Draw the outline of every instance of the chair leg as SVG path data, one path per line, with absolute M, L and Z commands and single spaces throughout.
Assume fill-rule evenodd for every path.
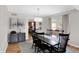
M 49 53 L 52 53 L 52 48 L 50 48 Z
M 37 48 L 37 53 L 41 51 L 39 50 L 41 49 Z
M 39 48 L 37 48 L 37 54 L 39 52 Z
M 38 53 L 38 47 L 35 46 L 35 52 Z
M 33 45 L 32 43 L 32 47 L 33 49 Z
M 34 48 L 34 42 L 32 45 L 32 48 Z

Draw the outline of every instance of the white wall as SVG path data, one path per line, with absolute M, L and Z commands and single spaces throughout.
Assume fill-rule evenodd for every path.
M 62 15 L 62 23 L 63 23 L 62 27 L 65 32 L 66 33 L 70 33 L 70 38 L 69 36 L 70 39 L 68 43 L 68 44 L 79 48 L 79 26 L 78 28 L 79 22 L 79 12 L 75 11 L 77 12 L 73 12 L 70 14 Z
M 51 19 L 48 17 L 44 17 L 43 19 L 42 26 L 42 30 L 40 30 L 44 32 L 47 33 L 47 29 L 50 29 L 51 27 Z
M 64 33 L 69 33 L 69 15 L 67 14 L 68 15 L 63 15 L 62 18 L 62 28 L 64 31 Z
M 69 22 L 70 34 L 70 39 L 69 43 L 74 46 L 79 48 L 79 12 L 76 12 L 69 15 Z
M 28 37 L 28 21 L 29 23 L 28 19 L 29 20 L 26 16 L 25 21 L 25 27 L 26 39 L 26 40 L 30 39 Z
M 7 6 L 0 6 L 0 53 L 3 52 L 5 52 L 8 45 L 7 39 L 8 29 L 8 11 L 6 7 Z

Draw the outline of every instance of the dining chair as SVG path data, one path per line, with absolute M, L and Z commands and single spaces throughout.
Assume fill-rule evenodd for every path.
M 62 53 L 66 52 L 66 49 L 69 38 L 69 34 L 59 34 L 59 40 L 58 44 L 54 45 L 53 48 L 54 48 L 53 51 L 57 53 Z
M 38 37 L 38 35 L 43 35 L 45 33 L 39 33 L 33 32 L 32 35 L 33 40 L 32 49 L 34 46 L 35 52 L 39 53 L 37 52 L 41 52 L 39 51 L 44 50 L 44 46 L 45 45 L 41 44 L 41 41 Z
M 36 40 L 37 40 L 35 36 L 36 36 L 36 33 L 34 32 L 32 32 L 32 38 L 33 40 L 32 49 L 35 45 Z
M 39 52 L 46 53 L 47 51 L 47 53 L 51 50 L 49 49 L 50 47 L 48 45 L 43 42 L 42 41 L 37 35 L 37 40 L 36 44 L 37 50 L 37 54 Z
M 38 48 L 37 51 L 38 52 L 47 53 L 51 53 L 51 50 L 50 45 L 43 41 L 45 38 L 40 38 L 41 36 L 39 38 L 39 35 L 45 35 L 45 33 L 37 33 L 37 36 L 36 36 L 38 40 L 37 44 L 36 44 Z

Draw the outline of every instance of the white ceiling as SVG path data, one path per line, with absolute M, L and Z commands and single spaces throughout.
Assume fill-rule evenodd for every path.
M 7 8 L 8 6 L 8 11 L 12 13 L 21 14 L 27 15 L 30 16 L 47 16 L 54 15 L 55 14 L 64 12 L 74 9 L 74 7 L 70 5 L 8 5 Z M 39 8 L 39 11 L 36 9 Z

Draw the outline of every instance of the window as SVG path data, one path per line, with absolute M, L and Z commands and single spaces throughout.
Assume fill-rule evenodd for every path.
M 56 30 L 56 23 L 52 23 L 52 29 L 55 30 Z
M 53 17 L 51 20 L 51 29 L 53 30 L 57 30 L 55 29 L 60 30 L 62 30 L 62 17 L 61 16 L 59 17 Z

